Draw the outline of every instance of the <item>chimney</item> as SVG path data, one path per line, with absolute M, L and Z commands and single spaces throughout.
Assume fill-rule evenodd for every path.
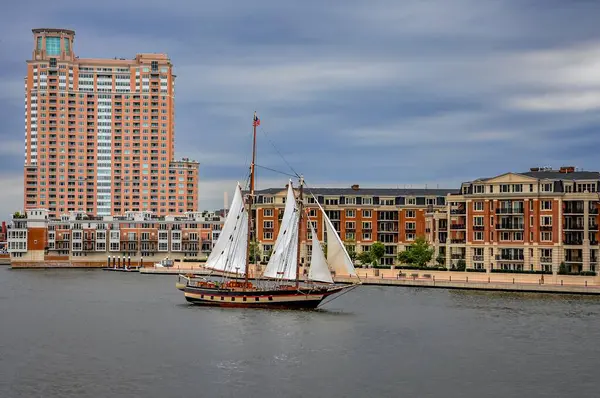
M 562 168 L 561 166 L 559 172 L 562 173 L 573 173 L 575 171 L 575 167 L 573 166 L 563 166 Z
M 353 184 L 351 187 L 351 189 L 355 191 L 359 190 L 359 185 L 357 184 Z

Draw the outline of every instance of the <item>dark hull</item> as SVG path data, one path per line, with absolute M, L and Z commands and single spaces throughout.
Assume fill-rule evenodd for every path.
M 283 309 L 315 309 L 327 297 L 337 293 L 346 287 L 337 287 L 326 289 L 320 289 L 302 288 L 298 290 L 260 290 L 238 291 L 210 288 L 200 288 L 191 286 L 187 286 L 184 290 L 186 300 L 195 305 L 226 307 L 239 308 L 260 308 Z

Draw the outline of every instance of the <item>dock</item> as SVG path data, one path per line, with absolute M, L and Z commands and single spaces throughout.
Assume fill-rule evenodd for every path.
M 379 271 L 371 269 L 365 270 L 357 269 L 362 285 L 410 287 L 489 291 L 518 292 L 590 295 L 600 295 L 600 278 L 564 275 L 538 275 L 516 274 L 478 273 L 448 271 L 415 271 L 410 274 L 392 270 Z M 204 276 L 215 273 L 207 269 L 199 268 L 143 268 L 138 272 L 149 275 L 168 275 L 189 274 Z M 357 283 L 357 277 L 341 276 L 333 276 L 335 283 Z M 248 279 L 255 280 L 254 276 Z

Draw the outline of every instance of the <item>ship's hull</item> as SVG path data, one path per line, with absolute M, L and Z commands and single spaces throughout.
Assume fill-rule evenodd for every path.
M 327 297 L 337 293 L 346 287 L 320 288 L 280 289 L 270 290 L 256 290 L 240 291 L 212 288 L 204 288 L 191 286 L 187 286 L 184 290 L 184 294 L 187 301 L 195 305 L 227 307 L 248 308 L 296 309 L 315 309 Z

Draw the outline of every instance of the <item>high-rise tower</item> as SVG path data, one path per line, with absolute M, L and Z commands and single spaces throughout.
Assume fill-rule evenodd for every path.
M 198 162 L 186 160 L 174 162 L 174 83 L 173 66 L 166 54 L 137 54 L 134 59 L 86 59 L 75 56 L 74 45 L 75 32 L 69 29 L 33 29 L 34 45 L 32 59 L 27 62 L 27 75 L 25 79 L 25 114 L 26 136 L 25 163 L 25 208 L 46 208 L 51 217 L 77 210 L 99 215 L 123 214 L 127 211 L 152 211 L 159 215 L 198 211 Z

